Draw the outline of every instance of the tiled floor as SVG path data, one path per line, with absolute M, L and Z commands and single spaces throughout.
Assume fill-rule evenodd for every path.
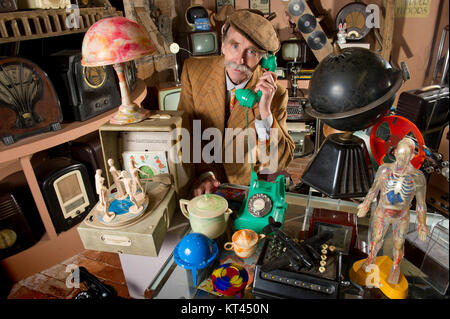
M 55 266 L 17 282 L 12 288 L 7 299 L 73 299 L 79 291 L 85 290 L 81 283 L 80 288 L 69 288 L 73 282 L 69 277 L 71 265 L 84 266 L 90 273 L 109 285 L 116 289 L 118 296 L 125 298 L 130 298 L 128 290 L 118 254 L 116 253 L 102 252 L 90 250 L 86 250 L 72 257 Z

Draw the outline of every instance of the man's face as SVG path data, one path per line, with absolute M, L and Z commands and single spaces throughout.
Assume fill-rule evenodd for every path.
M 232 27 L 229 28 L 225 41 L 222 44 L 222 52 L 224 56 L 226 71 L 229 77 L 234 84 L 238 84 L 250 78 L 262 57 L 261 51 L 250 41 Z

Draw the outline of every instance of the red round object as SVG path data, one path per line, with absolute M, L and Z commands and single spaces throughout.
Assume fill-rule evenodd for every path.
M 391 149 L 395 148 L 399 141 L 409 134 L 413 135 L 418 145 L 419 152 L 412 158 L 411 163 L 416 169 L 420 168 L 425 158 L 424 144 L 425 145 L 423 137 L 419 130 L 414 123 L 403 117 L 395 115 L 391 116 L 387 116 L 380 119 L 373 127 L 370 136 L 370 143 L 371 151 L 377 163 L 380 165 L 384 163 L 384 158 L 387 153 L 391 151 Z M 387 124 L 390 130 L 390 134 L 389 139 L 385 140 L 377 136 L 377 130 L 383 123 Z

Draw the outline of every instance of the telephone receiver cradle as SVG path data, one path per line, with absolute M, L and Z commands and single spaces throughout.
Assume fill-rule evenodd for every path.
M 235 91 L 236 100 L 237 99 L 240 105 L 249 108 L 253 107 L 255 103 L 259 102 L 262 96 L 261 90 L 256 93 L 250 89 L 239 89 Z M 275 72 L 277 67 L 276 60 L 276 56 L 270 53 L 267 57 L 262 59 L 261 63 L 261 67 L 271 72 Z
M 273 218 L 274 222 L 278 222 L 281 229 L 284 222 L 285 212 L 287 209 L 287 204 L 285 200 L 285 181 L 283 175 L 278 176 L 275 182 L 276 183 L 258 180 L 256 172 L 252 171 L 251 174 L 251 181 L 247 196 L 234 222 L 234 230 L 245 229 L 250 229 L 261 235 L 264 228 L 269 222 L 269 218 Z M 259 197 L 268 199 L 270 203 L 269 205 L 270 209 L 266 211 L 263 215 L 255 215 L 249 211 L 250 204 L 254 199 Z

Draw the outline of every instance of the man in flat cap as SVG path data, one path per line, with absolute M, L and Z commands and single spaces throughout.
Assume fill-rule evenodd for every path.
M 278 84 L 276 74 L 261 68 L 260 63 L 265 54 L 274 54 L 279 50 L 280 44 L 277 34 L 272 24 L 260 14 L 246 10 L 238 10 L 229 16 L 222 29 L 222 55 L 216 56 L 190 58 L 185 61 L 181 75 L 182 87 L 178 109 L 187 112 L 191 119 L 191 123 L 195 126 L 195 120 L 200 120 L 202 132 L 210 132 L 219 131 L 222 138 L 220 160 L 208 161 L 202 155 L 202 162 L 195 165 L 194 196 L 210 192 L 222 182 L 249 186 L 251 174 L 251 160 L 255 171 L 260 171 L 267 166 L 267 161 L 263 164 L 257 151 L 252 151 L 248 156 L 247 140 L 242 138 L 247 132 L 247 108 L 240 105 L 233 95 L 235 89 L 250 89 L 255 92 L 262 91 L 261 100 L 248 110 L 249 137 L 254 136 L 255 148 L 259 150 L 260 146 L 265 146 L 265 155 L 271 154 L 271 164 L 276 163 L 274 168 L 272 164 L 270 173 L 284 169 L 293 158 L 294 143 L 288 133 L 286 123 L 288 94 L 286 89 Z M 207 143 L 211 143 L 212 137 L 195 136 L 195 128 L 191 128 L 191 139 L 202 139 L 202 151 Z M 244 152 L 243 161 L 238 159 L 241 148 Z M 230 128 L 234 132 L 230 139 Z M 198 156 L 193 149 L 193 157 Z M 226 160 L 231 155 L 233 160 Z M 276 150 L 273 155 L 271 148 Z

